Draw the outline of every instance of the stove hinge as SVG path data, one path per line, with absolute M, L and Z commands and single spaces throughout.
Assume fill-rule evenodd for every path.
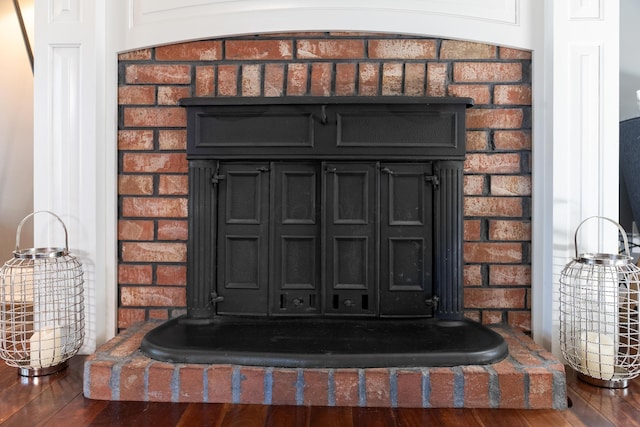
M 212 176 L 211 177 L 211 182 L 214 187 L 218 185 L 220 181 L 226 179 L 226 175 L 222 174 L 219 173 L 220 167 L 220 166 L 219 162 L 216 162 L 216 169 Z
M 440 184 L 438 176 L 434 174 L 435 175 L 426 174 L 425 172 L 424 177 L 425 182 L 431 183 L 432 186 L 434 190 L 439 188 L 439 184 Z M 387 167 L 383 167 L 379 169 L 383 173 L 385 173 L 391 175 L 395 175 L 395 172 Z M 330 169 L 327 171 L 332 172 L 336 171 L 334 170 L 336 169 Z
M 424 177 L 425 181 L 431 183 L 433 187 L 433 189 L 438 189 L 439 187 L 439 179 L 437 175 L 431 175 L 425 174 Z
M 211 181 L 214 186 L 218 185 L 220 180 L 224 180 L 226 177 L 225 175 L 221 175 L 217 173 L 217 170 L 216 173 L 213 174 L 211 178 Z
M 427 308 L 432 310 L 435 312 L 437 309 L 439 301 L 439 297 L 434 295 L 433 297 L 425 299 L 425 303 L 427 306 Z
M 210 295 L 210 299 L 209 304 L 210 305 L 214 307 L 214 313 L 217 312 L 217 304 L 224 301 L 224 296 L 220 295 L 218 295 L 216 291 L 212 291 Z

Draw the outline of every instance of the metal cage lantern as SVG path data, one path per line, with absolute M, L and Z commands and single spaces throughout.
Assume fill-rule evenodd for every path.
M 67 229 L 63 221 L 54 213 L 47 211 L 39 211 L 26 216 L 17 227 L 15 256 L 6 262 L 0 270 L 0 357 L 10 366 L 19 368 L 19 373 L 24 376 L 35 376 L 51 374 L 65 368 L 70 358 L 77 353 L 84 339 L 84 319 L 83 272 L 81 263 L 69 253 Z M 65 248 L 52 247 L 20 249 L 20 235 L 22 227 L 26 221 L 37 213 L 47 213 L 53 215 L 63 227 L 65 236 Z
M 575 258 L 564 267 L 560 279 L 560 342 L 562 354 L 570 366 L 576 370 L 580 379 L 586 382 L 603 387 L 614 388 L 624 388 L 628 386 L 628 381 L 640 374 L 640 341 L 638 301 L 639 297 L 640 268 L 633 264 L 625 231 L 620 225 L 611 219 L 599 217 L 591 217 L 584 220 L 578 227 L 575 233 Z M 609 221 L 617 226 L 624 243 L 624 254 L 586 253 L 578 254 L 578 231 L 585 222 L 593 218 Z

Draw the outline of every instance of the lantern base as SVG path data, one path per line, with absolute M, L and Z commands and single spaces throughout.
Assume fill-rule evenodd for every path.
M 19 375 L 25 377 L 36 377 L 50 375 L 58 372 L 67 368 L 68 366 L 68 360 L 65 361 L 53 366 L 49 367 L 42 368 L 22 367 L 18 368 L 19 370 Z
M 629 387 L 629 379 L 605 380 L 594 378 L 584 374 L 578 372 L 577 375 L 578 379 L 591 385 L 603 388 L 618 389 L 623 389 Z

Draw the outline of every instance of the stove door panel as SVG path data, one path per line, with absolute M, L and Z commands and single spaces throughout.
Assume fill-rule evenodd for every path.
M 396 315 L 431 316 L 434 312 L 429 301 L 432 297 L 433 277 L 432 273 L 433 229 L 433 185 L 429 179 L 433 175 L 431 163 L 407 164 L 382 163 L 381 168 L 381 211 L 380 232 L 381 246 L 380 259 L 381 315 Z
M 217 313 L 222 314 L 250 314 L 265 315 L 267 311 L 268 291 L 269 205 L 269 163 L 249 163 L 243 164 L 221 163 L 219 173 L 218 258 L 218 269 L 217 292 L 222 299 L 217 305 Z
M 272 214 L 274 220 L 271 253 L 272 259 L 273 282 L 270 312 L 275 315 L 287 315 L 316 314 L 320 312 L 320 223 L 319 219 L 320 167 L 319 163 L 275 163 L 273 167 Z
M 377 212 L 376 208 L 378 195 L 377 163 L 326 163 L 322 166 L 324 171 L 323 202 L 324 217 L 323 228 L 324 238 L 325 314 L 377 315 L 377 285 Z

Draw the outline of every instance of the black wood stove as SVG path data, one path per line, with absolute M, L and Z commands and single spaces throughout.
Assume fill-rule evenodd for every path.
M 496 362 L 507 355 L 507 346 L 498 334 L 462 316 L 463 163 L 465 155 L 465 109 L 473 102 L 467 98 L 385 97 L 352 97 L 242 98 L 192 98 L 181 100 L 188 113 L 189 205 L 189 227 L 187 289 L 188 315 L 169 321 L 146 335 L 141 349 L 156 360 L 197 363 L 229 363 L 295 367 L 443 366 Z

